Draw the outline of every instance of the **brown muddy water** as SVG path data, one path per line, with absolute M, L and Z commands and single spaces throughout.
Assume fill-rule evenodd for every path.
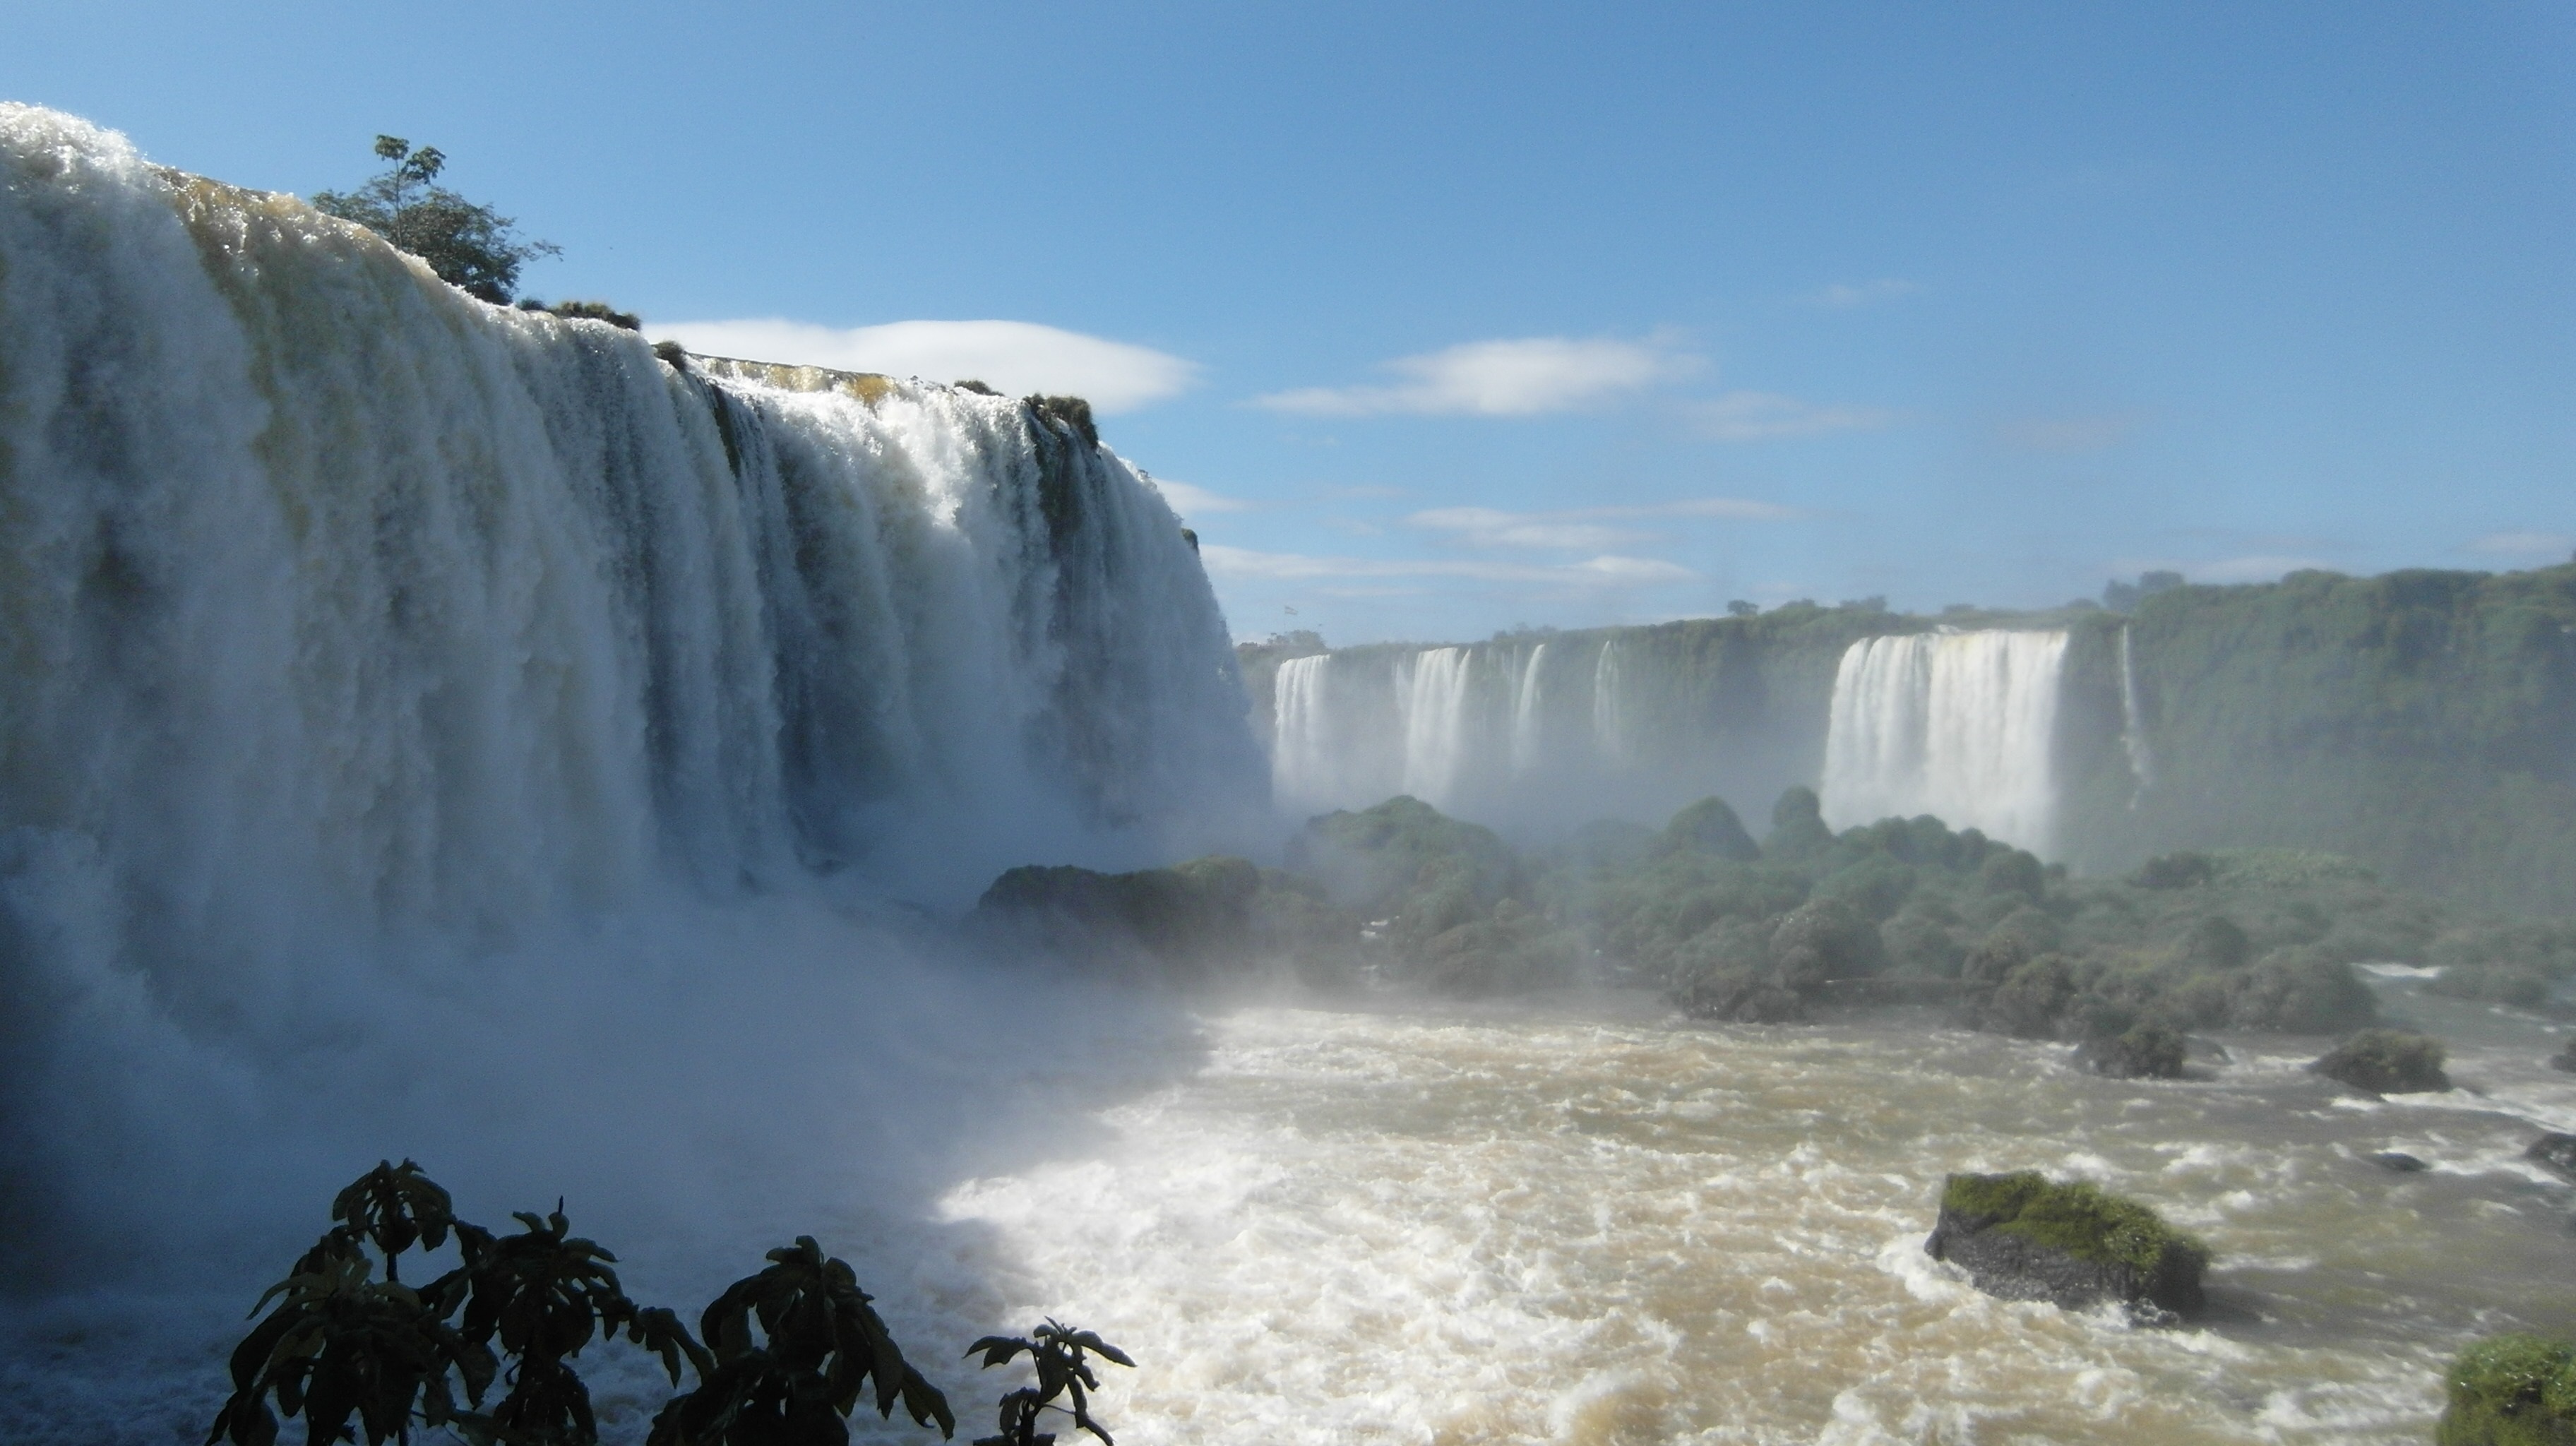
M 1040 1127 L 939 1175 L 920 1210 L 853 1188 L 848 1210 L 780 1207 L 852 1261 L 912 1357 L 959 1407 L 962 1442 L 988 1432 L 1003 1373 L 981 1376 L 955 1353 L 984 1332 L 1052 1315 L 1100 1330 L 1140 1363 L 1107 1368 L 1100 1412 L 1122 1446 L 1560 1443 L 2348 1443 L 2429 1441 L 2445 1362 L 2473 1336 L 2516 1327 L 2576 1334 L 2576 1190 L 2520 1158 L 2542 1129 L 2576 1129 L 2576 1078 L 2544 1067 L 2565 1029 L 2536 1016 L 2421 997 L 2395 972 L 2378 981 L 2389 1013 L 2445 1037 L 2458 1090 L 2383 1101 L 2341 1090 L 2301 1069 L 2328 1041 L 2222 1035 L 2230 1060 L 2183 1082 L 2115 1082 L 2077 1073 L 2063 1048 L 1948 1030 L 1928 1011 L 1887 1011 L 1796 1027 L 1705 1027 L 1671 1016 L 1649 996 L 1589 996 L 1487 1006 L 1242 1004 L 1095 1043 L 1013 1086 L 1049 1099 Z M 2146 1201 L 2214 1247 L 2213 1318 L 2191 1329 L 2137 1329 L 2119 1315 L 1991 1300 L 1921 1253 L 1946 1172 L 2018 1168 L 2081 1176 Z M 0 1334 L 0 1442 L 73 1446 L 201 1441 L 260 1271 L 199 1302 L 92 1297 L 12 1310 Z M 604 1227 L 645 1300 L 707 1300 L 782 1223 L 741 1219 L 693 1236 Z M 609 1441 L 640 1442 L 670 1385 L 622 1344 L 583 1355 Z M 923 1442 L 936 1435 L 861 1412 L 856 1440 Z M 2367 1158 L 2388 1149 L 2421 1157 L 2430 1170 L 2397 1175 Z
M 1623 1000 L 1451 1010 L 1244 1008 L 1207 1017 L 1208 1062 L 1187 1081 L 1106 1111 L 1109 1139 L 1089 1156 L 963 1184 L 944 1199 L 949 1219 L 989 1226 L 974 1264 L 1022 1316 L 1055 1311 L 1097 1325 L 1145 1364 L 1113 1385 L 1102 1412 L 1129 1446 L 1168 1442 L 2419 1442 L 2430 1439 L 2443 1363 L 2470 1337 L 2504 1328 L 2576 1329 L 2576 1193 L 2519 1157 L 2541 1128 L 2576 1128 L 2576 1080 L 2541 1065 L 2559 1040 L 2539 1018 L 2420 997 L 2402 975 L 2381 983 L 2389 1010 L 2448 1037 L 2460 1090 L 2379 1102 L 2304 1073 L 2324 1041 L 2222 1036 L 2230 1061 L 2186 1082 L 2113 1082 L 2076 1073 L 2062 1048 L 1947 1030 L 1914 1013 L 1783 1028 L 1695 1026 Z M 2148 1202 L 2213 1245 L 2215 1319 L 2196 1329 L 2135 1329 L 2115 1314 L 1991 1300 L 1921 1253 L 1945 1172 L 2015 1168 L 2082 1176 Z M 2429 1172 L 2396 1175 L 2366 1158 L 2392 1148 L 2429 1161 Z

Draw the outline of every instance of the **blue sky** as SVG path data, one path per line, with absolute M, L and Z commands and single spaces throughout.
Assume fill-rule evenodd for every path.
M 1111 445 L 1176 487 L 1239 637 L 1314 625 L 1335 643 L 1710 614 L 1732 599 L 1889 597 L 1899 607 L 2053 604 L 2152 566 L 2226 582 L 2294 568 L 2505 567 L 2564 560 L 2576 538 L 2576 10 L 2564 5 L 1711 6 L 1070 5 L 13 5 L 8 6 L 0 96 L 57 106 L 126 132 L 151 158 L 246 185 L 303 193 L 362 180 L 379 130 L 444 149 L 451 183 L 565 249 L 526 278 L 538 295 L 603 297 L 684 338 L 1094 395 Z

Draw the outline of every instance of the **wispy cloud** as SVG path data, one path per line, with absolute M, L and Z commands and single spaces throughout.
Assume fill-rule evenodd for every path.
M 664 323 L 648 327 L 649 334 L 706 354 L 920 378 L 934 381 L 981 380 L 1007 395 L 1042 393 L 1084 396 L 1103 415 L 1132 411 L 1182 392 L 1196 383 L 1199 368 L 1188 360 L 1153 349 L 1038 324 L 1001 320 L 950 321 L 916 320 L 845 329 L 774 318 Z
M 2541 531 L 2508 531 L 2487 534 L 2468 544 L 2469 550 L 2496 556 L 2519 558 L 2530 558 L 2546 556 L 2564 557 L 2576 551 L 2576 538 L 2567 534 Z
M 1576 551 L 1613 548 L 1653 539 L 1654 533 L 1577 520 L 1565 514 L 1517 514 L 1483 507 L 1458 507 L 1420 511 L 1405 519 L 1417 527 L 1453 533 L 1462 542 L 1475 547 L 1530 548 Z
M 1899 298 L 1916 293 L 1921 289 L 1916 283 L 1896 278 L 1883 278 L 1859 283 L 1838 283 L 1826 286 L 1811 298 L 1814 304 L 1837 309 L 1849 309 Z
M 1266 552 L 1207 543 L 1200 554 L 1208 571 L 1219 576 L 1298 581 L 1333 579 L 1456 578 L 1478 581 L 1584 587 L 1618 587 L 1688 581 L 1700 576 L 1688 568 L 1660 560 L 1605 554 L 1575 563 L 1540 565 L 1464 559 L 1381 559 Z
M 1256 404 L 1275 411 L 1330 416 L 1389 414 L 1517 416 L 1581 410 L 1696 369 L 1698 361 L 1659 341 L 1541 337 L 1470 342 L 1432 353 L 1396 359 L 1382 366 L 1400 379 L 1388 385 L 1296 389 L 1255 398 Z
M 1187 517 L 1252 510 L 1254 504 L 1243 499 L 1227 496 L 1183 482 L 1152 476 L 1150 480 L 1177 512 Z
M 2005 423 L 1997 429 L 1999 438 L 2009 446 L 2028 451 L 2069 453 L 2107 450 L 2127 440 L 2136 431 L 2141 419 L 2130 414 L 2105 414 L 2101 415 L 2024 419 Z
M 1654 539 L 1658 533 L 1610 523 L 1656 519 L 1720 518 L 1777 522 L 1799 516 L 1795 508 L 1738 498 L 1694 498 L 1664 503 L 1519 513 L 1484 507 L 1452 507 L 1415 512 L 1404 520 L 1413 526 L 1454 534 L 1457 540 L 1469 546 L 1577 551 L 1625 546 Z
M 1776 392 L 1735 391 L 1695 405 L 1689 409 L 1701 432 L 1721 441 L 1752 441 L 1811 436 L 1832 432 L 1882 429 L 1899 420 L 1899 414 L 1891 410 L 1845 405 L 1818 405 Z

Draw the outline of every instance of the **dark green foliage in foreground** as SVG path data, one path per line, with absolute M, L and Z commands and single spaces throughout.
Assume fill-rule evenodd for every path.
M 392 165 L 353 192 L 318 191 L 310 202 L 319 211 L 369 228 L 399 249 L 422 258 L 441 279 L 487 302 L 507 305 L 526 261 L 561 253 L 552 243 L 519 239 L 515 221 L 435 184 L 446 159 L 435 147 L 413 147 L 400 137 L 377 136 L 374 153 Z
M 2308 1067 L 2316 1072 L 2352 1086 L 2382 1094 L 2444 1091 L 2451 1087 L 2444 1069 L 2445 1049 L 2441 1042 L 2424 1035 L 2374 1028 L 2355 1033 Z
M 1132 1369 L 1132 1358 L 1091 1331 L 1065 1326 L 1049 1318 L 1028 1337 L 984 1337 L 968 1349 L 967 1356 L 983 1353 L 983 1369 L 1006 1364 L 1025 1352 L 1039 1377 L 1034 1385 L 1006 1393 L 999 1402 L 999 1433 L 976 1441 L 973 1446 L 1038 1446 L 1055 1438 L 1036 1429 L 1044 1410 L 1070 1415 L 1075 1426 L 1097 1437 L 1106 1446 L 1115 1446 L 1111 1433 L 1088 1414 L 1088 1393 L 1098 1391 L 1099 1383 L 1085 1356 L 1094 1355 Z M 1070 1406 L 1054 1404 L 1061 1397 L 1070 1401 Z
M 907 1364 L 843 1261 L 826 1258 L 810 1237 L 770 1254 L 771 1267 L 734 1285 L 704 1313 L 702 1346 L 668 1309 L 642 1307 L 623 1294 L 610 1252 L 571 1234 L 563 1212 L 518 1214 L 523 1230 L 502 1237 L 454 1217 L 448 1194 L 410 1162 L 381 1164 L 336 1197 L 332 1227 L 252 1309 L 259 1322 L 232 1353 L 233 1393 L 214 1420 L 206 1446 L 272 1446 L 284 1417 L 303 1416 L 310 1443 L 409 1441 L 416 1423 L 478 1446 L 593 1446 L 599 1437 L 588 1391 L 571 1362 L 591 1341 L 623 1338 L 659 1358 L 675 1387 L 687 1362 L 700 1384 L 667 1405 L 653 1424 L 652 1446 L 839 1446 L 862 1387 L 873 1377 L 881 1416 L 899 1400 L 917 1424 L 955 1425 L 944 1398 Z M 461 1263 L 418 1289 L 398 1281 L 398 1258 L 411 1249 L 435 1250 L 454 1239 Z M 381 1256 L 386 1278 L 375 1281 L 371 1247 Z M 496 1384 L 507 1387 L 487 1412 L 483 1403 Z
M 1942 1208 L 2084 1260 L 2127 1265 L 2144 1276 L 2156 1273 L 2170 1253 L 2179 1253 L 2205 1268 L 2211 1253 L 2198 1239 L 2165 1224 L 2152 1209 L 2084 1182 L 2051 1182 L 2037 1172 L 2001 1174 L 1953 1174 L 1946 1179 Z
M 2446 1373 L 2447 1406 L 2435 1433 L 2436 1446 L 2576 1446 L 2576 1344 L 2528 1335 L 2506 1334 L 2478 1341 L 2461 1354 Z
M 733 1284 L 703 1313 L 700 1332 L 713 1367 L 700 1366 L 700 1386 L 673 1399 L 655 1419 L 649 1446 L 795 1446 L 846 1441 L 843 1419 L 854 1410 L 872 1377 L 879 1415 L 889 1417 L 898 1400 L 917 1425 L 938 1424 L 944 1437 L 953 1434 L 954 1418 L 943 1396 L 907 1363 L 845 1262 L 827 1257 L 812 1237 L 799 1237 L 793 1246 L 769 1251 L 770 1266 Z

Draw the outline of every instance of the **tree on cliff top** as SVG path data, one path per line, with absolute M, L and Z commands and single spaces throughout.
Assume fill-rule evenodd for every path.
M 509 304 L 523 264 L 538 257 L 561 254 L 552 243 L 519 239 L 515 221 L 435 183 L 446 159 L 434 146 L 414 147 L 402 138 L 379 134 L 373 150 L 392 166 L 352 192 L 317 191 L 311 204 L 324 213 L 368 227 L 400 249 L 423 259 L 441 279 L 492 304 Z

